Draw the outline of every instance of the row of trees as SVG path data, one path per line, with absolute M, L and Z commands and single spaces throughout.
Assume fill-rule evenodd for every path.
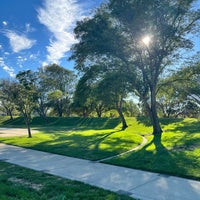
M 26 124 L 28 128 L 29 137 L 31 137 L 30 125 L 32 113 L 36 113 L 42 117 L 45 122 L 46 120 L 47 112 L 51 112 L 61 117 L 65 114 L 70 112 L 70 99 L 72 96 L 73 90 L 72 90 L 74 83 L 75 79 L 75 75 L 70 71 L 63 68 L 55 64 L 40 68 L 37 72 L 33 72 L 30 70 L 19 72 L 16 77 L 16 80 L 1 80 L 0 95 L 1 108 L 8 116 L 9 114 L 12 120 L 14 114 L 18 111 L 23 115 Z
M 153 0 L 149 1 L 145 0 L 128 0 L 124 1 L 110 0 L 99 8 L 93 16 L 78 22 L 74 31 L 75 37 L 80 41 L 72 47 L 72 55 L 70 59 L 75 60 L 75 67 L 79 72 L 79 79 L 77 83 L 74 73 L 59 66 L 54 64 L 41 68 L 36 72 L 29 71 L 20 72 L 16 77 L 17 81 L 11 82 L 2 79 L 1 92 L 1 105 L 10 116 L 16 107 L 24 116 L 28 125 L 30 121 L 31 112 L 35 111 L 46 121 L 46 114 L 55 114 L 59 116 L 69 116 L 75 113 L 84 117 L 92 115 L 95 111 L 100 118 L 102 114 L 112 109 L 116 110 L 120 117 L 122 122 L 122 130 L 127 127 L 126 121 L 124 117 L 124 113 L 134 109 L 135 114 L 141 113 L 149 116 L 153 126 L 153 134 L 160 135 L 162 131 L 159 121 L 159 115 L 167 117 L 174 116 L 197 116 L 199 112 L 200 88 L 199 78 L 200 70 L 200 65 L 198 61 L 188 66 L 190 67 L 183 67 L 175 71 L 173 64 L 177 64 L 182 57 L 182 53 L 181 49 L 192 50 L 193 44 L 188 35 L 199 31 L 198 27 L 200 16 L 200 11 L 192 7 L 195 0 Z M 125 101 L 130 94 L 138 99 L 139 104 Z
M 84 74 L 77 82 L 77 79 L 73 72 L 55 64 L 40 68 L 36 73 L 29 70 L 18 73 L 15 80 L 6 80 L 2 79 L 0 85 L 0 109 L 2 114 L 9 115 L 12 120 L 14 115 L 23 115 L 27 126 L 28 127 L 29 137 L 31 137 L 30 125 L 32 115 L 38 115 L 47 123 L 47 116 L 80 116 L 84 117 L 95 116 L 116 116 L 116 112 L 120 116 L 122 123 L 122 130 L 127 127 L 126 121 L 124 115 L 129 116 L 148 115 L 146 108 L 142 101 L 136 101 L 127 96 L 133 93 L 130 86 L 121 78 L 121 74 L 114 73 L 108 74 L 102 79 L 90 73 Z M 159 116 L 164 117 L 198 117 L 200 112 L 200 64 L 197 64 L 192 67 L 187 67 L 160 82 L 160 86 L 156 105 L 158 110 Z M 97 81 L 91 81 L 92 77 Z M 127 74 L 122 76 L 127 78 Z

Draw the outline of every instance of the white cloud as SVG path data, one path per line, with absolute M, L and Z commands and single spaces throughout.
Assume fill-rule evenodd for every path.
M 4 58 L 2 57 L 0 57 L 0 65 L 1 67 L 4 63 Z
M 24 35 L 19 35 L 16 33 L 12 31 L 8 31 L 7 30 L 6 35 L 9 39 L 11 47 L 13 51 L 14 52 L 16 53 L 26 49 L 30 49 L 36 42 L 37 41 L 29 39 Z
M 1 23 L 5 26 L 9 25 L 8 24 L 8 22 L 4 21 Z
M 10 77 L 14 77 L 17 75 L 14 73 L 14 69 L 11 67 L 6 66 L 8 65 L 4 65 L 3 68 L 10 76 Z
M 4 58 L 2 57 L 0 57 L 0 65 L 3 69 L 4 70 L 11 76 L 9 77 L 15 77 L 16 75 L 13 68 L 6 65 L 4 61 Z
M 10 55 L 10 53 L 8 52 L 4 52 L 4 55 Z
M 26 57 L 18 56 L 16 57 L 17 61 L 17 65 L 21 68 L 23 68 L 24 62 L 25 62 L 29 59 Z
M 72 44 L 74 44 L 76 41 L 73 35 L 73 28 L 74 28 L 77 21 L 83 18 L 83 10 L 76 0 L 45 0 L 44 7 L 39 9 L 38 12 L 38 18 L 41 24 L 45 25 L 48 29 L 53 35 L 54 40 L 50 40 L 50 44 L 47 47 L 48 54 L 47 58 L 47 62 L 52 62 L 50 63 L 56 62 L 57 64 L 61 58 L 65 56 L 65 53 L 69 51 Z

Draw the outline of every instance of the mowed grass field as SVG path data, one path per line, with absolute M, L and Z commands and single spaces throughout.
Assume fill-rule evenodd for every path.
M 200 180 L 200 121 L 197 119 L 162 119 L 161 122 L 163 130 L 164 131 L 161 138 L 154 138 L 151 134 L 152 129 L 147 119 L 145 118 L 127 118 L 127 122 L 129 126 L 126 130 L 121 131 L 121 125 L 119 119 L 114 119 L 104 118 L 100 119 L 94 118 L 50 118 L 48 123 L 45 127 L 39 119 L 35 118 L 32 123 L 32 128 L 38 130 L 38 133 L 33 135 L 33 138 L 22 137 L 0 138 L 0 141 L 6 143 L 39 150 L 75 157 L 92 160 L 99 160 L 125 152 L 132 149 L 142 143 L 143 139 L 142 136 L 145 136 L 148 141 L 144 146 L 137 150 L 109 160 L 105 161 L 106 163 L 123 166 L 150 171 L 157 172 Z M 21 119 L 16 119 L 12 124 L 9 120 L 1 119 L 1 126 L 12 127 L 23 127 Z

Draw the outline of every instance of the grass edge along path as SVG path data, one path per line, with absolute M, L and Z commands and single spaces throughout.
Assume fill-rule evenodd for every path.
M 119 157 L 124 155 L 130 153 L 139 149 L 145 145 L 147 144 L 148 140 L 147 141 L 146 137 L 142 136 L 143 140 L 141 144 L 135 147 L 134 148 L 122 153 L 120 153 L 120 154 L 105 158 L 104 158 L 100 160 L 95 161 L 97 162 L 104 162 L 104 161 Z
M 81 200 L 85 199 L 90 200 L 135 200 L 128 196 L 119 194 L 93 186 L 76 181 L 74 181 L 63 178 L 45 173 L 22 167 L 12 164 L 0 161 L 0 200 L 21 200 L 19 199 L 27 200 L 33 200 L 37 199 L 44 200 L 61 200 L 72 199 Z

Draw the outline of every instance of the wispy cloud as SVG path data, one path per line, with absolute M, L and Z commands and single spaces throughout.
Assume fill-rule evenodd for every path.
M 35 31 L 35 28 L 32 27 L 30 23 L 26 23 L 25 25 L 26 33 L 33 32 Z
M 6 25 L 7 27 L 8 23 L 7 21 L 3 21 L 2 23 L 5 27 Z
M 83 10 L 82 5 L 78 4 L 76 0 L 45 0 L 44 3 L 44 7 L 39 9 L 38 10 L 38 18 L 41 24 L 45 25 L 48 29 L 53 35 L 52 39 L 50 39 L 50 43 L 47 47 L 48 54 L 47 58 L 47 62 L 54 63 L 58 63 L 61 58 L 65 56 L 65 53 L 69 51 L 72 44 L 74 44 L 76 41 L 73 34 L 73 28 L 74 28 L 77 21 L 83 18 Z
M 11 77 L 15 77 L 16 75 L 13 68 L 6 65 L 4 65 L 3 68 L 10 76 Z
M 28 38 L 24 35 L 20 35 L 16 33 L 13 31 L 8 31 L 4 34 L 9 38 L 10 45 L 13 51 L 13 52 L 17 53 L 21 51 L 26 49 L 30 49 L 36 42 L 35 40 L 32 40 Z
M 11 76 L 9 77 L 15 77 L 16 76 L 15 72 L 13 68 L 8 66 L 5 64 L 4 59 L 3 57 L 0 57 L 0 65 L 3 69 L 5 71 Z

